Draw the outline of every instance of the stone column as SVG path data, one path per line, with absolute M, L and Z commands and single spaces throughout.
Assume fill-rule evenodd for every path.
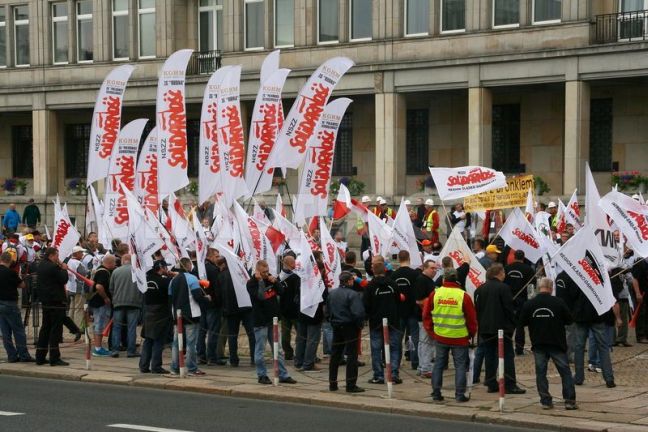
M 55 112 L 45 109 L 36 109 L 32 111 L 33 162 L 34 168 L 34 175 L 33 179 L 35 196 L 45 196 L 55 194 L 58 189 L 58 173 L 59 159 L 57 139 L 58 135 L 57 121 Z
M 468 161 L 469 165 L 492 166 L 492 94 L 490 89 L 482 87 L 473 87 L 468 89 L 468 139 L 469 143 L 468 148 Z
M 585 163 L 589 158 L 589 134 L 590 112 L 590 87 L 588 83 L 581 81 L 566 81 L 565 86 L 565 106 L 564 153 L 563 194 L 571 194 L 577 188 L 584 193 L 584 179 Z
M 406 153 L 405 149 L 406 129 L 406 102 L 404 96 L 396 93 L 380 93 L 375 95 L 375 137 L 376 193 L 385 197 L 391 197 L 405 192 L 405 183 Z

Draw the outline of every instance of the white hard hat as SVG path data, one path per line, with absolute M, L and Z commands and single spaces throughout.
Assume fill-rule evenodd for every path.
M 377 200 L 377 201 L 379 205 L 382 205 L 387 203 L 387 201 L 381 197 Z
M 370 197 L 365 195 L 365 196 L 362 197 L 361 200 L 362 203 L 366 203 L 371 201 Z
M 640 196 L 638 194 L 634 194 L 633 196 L 632 194 L 632 199 L 639 201 L 640 200 Z
M 411 205 L 411 201 L 409 200 L 405 200 L 404 203 L 406 205 Z
M 434 200 L 430 198 L 429 198 L 425 201 L 425 205 L 433 206 L 434 204 Z
M 376 197 L 376 202 L 381 202 L 379 201 L 383 200 L 383 197 L 379 196 Z
M 557 206 L 555 202 L 551 201 L 550 201 L 547 206 L 548 210 L 550 208 L 556 208 Z

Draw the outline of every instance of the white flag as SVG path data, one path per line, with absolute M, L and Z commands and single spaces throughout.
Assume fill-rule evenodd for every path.
M 145 141 L 138 160 L 137 167 L 137 178 L 135 184 L 135 195 L 140 203 L 151 211 L 156 216 L 159 211 L 158 186 L 157 137 L 157 131 L 155 126 L 149 133 Z
M 335 242 L 331 236 L 330 232 L 323 218 L 319 218 L 319 223 L 321 248 L 324 258 L 324 262 L 328 271 L 327 278 L 329 282 L 328 286 L 332 288 L 338 288 L 340 283 L 339 278 L 341 271 L 341 257 Z
M 526 258 L 535 264 L 542 256 L 542 249 L 535 230 L 529 223 L 517 206 L 509 216 L 501 230 L 500 235 L 507 245 L 514 249 L 524 251 Z
M 266 225 L 270 225 L 271 223 L 266 214 L 263 208 L 260 207 L 256 200 L 254 200 L 253 211 L 252 216 L 259 221 Z
M 168 207 L 169 217 L 171 221 L 171 233 L 175 238 L 180 249 L 180 252 L 183 257 L 188 257 L 187 250 L 194 250 L 195 246 L 195 235 L 192 227 L 185 214 L 180 201 L 176 197 L 174 193 L 170 194 Z
M 614 231 L 609 219 L 599 205 L 600 196 L 590 169 L 588 164 L 586 164 L 586 186 L 585 217 L 586 223 L 592 228 L 599 244 L 608 263 L 612 267 L 619 265 L 623 257 L 623 253 L 619 251 L 619 243 L 615 240 Z
M 402 198 L 399 209 L 394 220 L 392 235 L 393 240 L 396 244 L 399 250 L 407 250 L 410 254 L 410 263 L 413 268 L 419 268 L 423 263 L 418 247 L 411 220 L 410 219 L 406 204 Z
M 61 210 L 55 226 L 54 235 L 52 242 L 52 247 L 56 248 L 59 252 L 59 259 L 62 261 L 71 255 L 74 246 L 76 246 L 80 239 L 80 234 L 72 224 L 70 219 L 66 212 Z
M 648 257 L 648 208 L 624 194 L 613 190 L 601 198 L 599 202 L 600 206 L 605 213 L 607 213 L 626 237 L 633 250 L 641 257 Z
M 207 279 L 205 261 L 207 254 L 207 249 L 208 245 L 204 229 L 198 220 L 195 210 L 192 210 L 193 229 L 196 240 L 196 259 L 198 270 L 199 277 L 202 279 Z
M 565 209 L 565 217 L 566 223 L 572 224 L 576 231 L 582 227 L 581 214 L 577 196 L 577 190 L 575 190 L 572 195 Z
M 392 243 L 391 238 L 391 231 L 384 221 L 377 217 L 373 212 L 368 212 L 368 226 L 371 251 L 374 256 L 381 255 L 386 258 L 390 256 Z
M 435 183 L 439 196 L 443 201 L 462 198 L 472 195 L 507 186 L 506 179 L 503 173 L 492 169 L 478 166 L 467 166 L 455 168 L 430 168 L 430 172 Z
M 252 306 L 250 297 L 247 288 L 247 281 L 250 279 L 248 273 L 243 263 L 240 259 L 230 248 L 227 244 L 217 242 L 213 246 L 219 250 L 220 255 L 225 258 L 227 265 L 233 284 L 238 306 L 239 308 L 250 307 Z
M 290 248 L 297 254 L 295 273 L 301 278 L 300 295 L 300 311 L 308 316 L 313 317 L 316 312 L 318 304 L 322 301 L 322 293 L 326 290 L 321 274 L 313 256 L 311 247 L 303 231 L 301 231 L 299 240 L 290 242 Z
M 186 121 L 187 117 L 185 106 L 185 77 L 187 65 L 193 52 L 191 49 L 183 49 L 175 52 L 166 60 L 162 68 L 158 82 L 156 106 L 156 120 L 158 139 L 158 168 L 159 182 L 158 187 L 160 196 L 164 197 L 188 185 L 189 181 L 187 173 L 188 165 Z
M 452 231 L 439 256 L 441 257 L 449 256 L 452 260 L 454 268 L 457 268 L 465 262 L 469 262 L 470 269 L 466 280 L 466 284 L 465 288 L 467 293 L 474 297 L 474 292 L 479 286 L 485 282 L 486 278 L 486 271 L 476 258 L 471 250 L 466 243 L 459 229 L 456 226 Z
M 609 276 L 606 270 L 603 254 L 595 238 L 591 228 L 587 224 L 573 236 L 558 252 L 554 258 L 557 263 L 578 286 L 590 301 L 599 315 L 606 313 L 615 303 Z
M 128 80 L 135 67 L 131 65 L 122 65 L 112 70 L 105 79 L 100 88 L 95 105 L 92 119 L 88 157 L 87 184 L 88 186 L 96 180 L 100 180 L 108 176 L 110 161 L 114 146 L 121 127 L 121 114 L 123 98 Z
M 306 155 L 308 142 L 315 130 L 327 103 L 334 89 L 342 77 L 354 64 L 350 59 L 343 57 L 336 57 L 328 60 L 318 67 L 301 89 L 298 96 L 286 118 L 280 131 L 276 142 L 266 164 L 269 167 L 284 167 L 296 169 L 301 165 Z
M 533 222 L 535 215 L 535 206 L 533 192 L 531 188 L 529 188 L 527 195 L 527 199 L 525 209 L 525 216 L 527 220 L 531 223 Z

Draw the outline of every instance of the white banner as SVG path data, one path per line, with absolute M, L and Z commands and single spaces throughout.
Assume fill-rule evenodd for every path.
M 316 312 L 318 304 L 322 301 L 322 294 L 326 288 L 323 281 L 322 276 L 315 261 L 310 244 L 303 231 L 301 231 L 299 240 L 290 242 L 290 248 L 297 254 L 295 273 L 301 278 L 300 295 L 300 311 L 308 316 L 313 317 Z
M 554 259 L 557 263 L 578 286 L 590 301 L 599 315 L 606 313 L 615 303 L 609 276 L 606 270 L 603 253 L 595 239 L 593 230 L 587 224 L 573 236 L 558 252 Z
M 159 183 L 158 187 L 160 196 L 164 197 L 188 185 L 189 181 L 187 173 L 188 164 L 185 97 L 185 77 L 187 65 L 193 52 L 191 49 L 183 49 L 175 52 L 166 60 L 162 68 L 158 82 L 156 106 L 156 120 L 158 139 L 158 165 Z
M 327 215 L 328 194 L 332 171 L 336 140 L 338 129 L 347 108 L 352 101 L 347 98 L 339 98 L 327 104 L 315 132 L 308 143 L 305 163 L 302 171 L 297 202 L 295 212 L 295 221 L 302 222 L 308 217 L 319 216 Z
M 135 195 L 141 205 L 148 209 L 156 216 L 159 211 L 158 186 L 158 172 L 157 131 L 155 126 L 150 132 L 145 141 L 138 160 L 137 167 L 137 178 L 135 184 Z
M 193 229 L 196 240 L 195 246 L 196 252 L 196 263 L 197 261 L 198 274 L 201 279 L 207 279 L 205 261 L 207 254 L 207 250 L 208 244 L 204 229 L 201 224 L 194 210 L 193 209 L 191 217 L 193 224 Z
M 128 226 L 129 216 L 126 196 L 121 188 L 120 183 L 124 185 L 127 190 L 134 191 L 136 179 L 136 161 L 139 145 L 147 119 L 137 119 L 128 123 L 119 133 L 114 154 L 111 160 L 108 176 L 106 180 L 106 189 L 104 199 L 104 219 L 108 232 L 106 236 L 110 239 L 119 239 L 125 242 L 128 240 Z
M 332 237 L 328 228 L 323 218 L 319 218 L 319 224 L 321 248 L 324 258 L 324 262 L 328 272 L 327 277 L 328 281 L 328 285 L 331 289 L 338 288 L 340 284 L 339 277 L 341 273 L 341 257 L 336 244 Z
M 88 186 L 96 180 L 100 180 L 108 176 L 110 161 L 114 146 L 121 127 L 121 115 L 123 99 L 127 83 L 135 67 L 131 65 L 122 65 L 112 70 L 105 79 L 100 88 L 95 105 L 92 119 L 88 157 L 87 182 Z
M 217 124 L 219 135 L 218 141 L 221 170 L 221 178 L 223 190 L 223 199 L 225 206 L 229 208 L 237 198 L 246 195 L 247 189 L 244 177 L 245 149 L 244 137 L 240 109 L 240 82 L 241 66 L 232 66 L 225 75 L 218 96 L 218 107 L 219 113 Z
M 199 202 L 203 203 L 210 199 L 215 194 L 222 192 L 221 170 L 218 127 L 218 97 L 223 80 L 231 68 L 231 66 L 224 66 L 213 73 L 210 78 L 205 89 L 203 99 L 200 123 L 199 178 Z
M 462 198 L 472 195 L 507 186 L 506 178 L 503 173 L 492 169 L 478 166 L 467 166 L 455 168 L 430 168 L 430 172 L 435 183 L 439 196 L 443 201 Z
M 517 206 L 508 217 L 500 232 L 500 235 L 507 245 L 516 250 L 521 250 L 525 253 L 525 257 L 531 262 L 536 263 L 542 256 L 542 249 L 535 230 L 529 223 Z
M 618 243 L 614 236 L 614 230 L 610 223 L 609 219 L 599 205 L 600 197 L 599 193 L 588 164 L 586 164 L 586 188 L 585 211 L 585 221 L 591 227 L 607 261 L 610 267 L 614 267 L 621 264 L 623 256 Z
M 452 231 L 440 254 L 440 257 L 448 256 L 452 258 L 454 268 L 457 268 L 465 262 L 469 262 L 470 269 L 466 280 L 466 284 L 465 288 L 467 293 L 474 297 L 474 292 L 479 286 L 485 282 L 486 278 L 486 271 L 476 258 L 471 250 L 466 243 L 459 229 L 455 227 Z
M 354 64 L 352 60 L 344 57 L 336 57 L 328 60 L 318 67 L 301 89 L 283 124 L 272 152 L 267 161 L 267 167 L 284 167 L 296 169 L 300 166 L 306 154 L 308 142 L 313 135 L 326 105 L 334 89 L 342 77 Z
M 566 223 L 572 224 L 576 231 L 582 227 L 581 214 L 577 196 L 577 190 L 575 190 L 572 195 L 565 209 L 565 217 Z
M 626 236 L 628 241 L 635 253 L 642 257 L 648 257 L 648 208 L 624 194 L 613 190 L 600 199 L 599 204 L 602 209 L 614 222 L 622 233 Z
M 73 248 L 76 246 L 80 239 L 80 235 L 76 228 L 73 226 L 69 217 L 62 209 L 57 217 L 58 221 L 56 223 L 54 231 L 54 236 L 52 240 L 52 247 L 56 248 L 59 252 L 59 259 L 62 261 L 71 255 Z
M 423 264 L 421 255 L 419 251 L 413 227 L 407 207 L 402 199 L 399 209 L 394 220 L 392 232 L 392 238 L 399 250 L 407 250 L 410 254 L 410 263 L 412 268 L 418 268 Z

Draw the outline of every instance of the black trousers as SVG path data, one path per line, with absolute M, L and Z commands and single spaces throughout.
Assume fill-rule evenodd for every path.
M 63 323 L 66 316 L 65 309 L 65 305 L 62 304 L 58 306 L 48 305 L 43 305 L 42 310 L 42 324 L 37 342 L 36 361 L 40 363 L 44 362 L 49 351 L 49 360 L 50 364 L 54 363 L 60 359 L 59 343 L 62 339 Z
M 346 353 L 347 357 L 346 374 L 346 388 L 352 388 L 356 386 L 358 374 L 358 335 L 359 337 L 358 327 L 354 325 L 343 325 L 339 326 L 333 326 L 332 353 L 329 368 L 329 384 L 337 384 L 338 376 L 338 369 L 344 353 Z

